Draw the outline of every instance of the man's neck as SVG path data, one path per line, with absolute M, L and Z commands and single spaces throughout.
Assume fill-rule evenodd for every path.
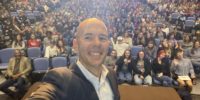
M 99 78 L 101 75 L 102 70 L 102 66 L 101 65 L 97 66 L 91 66 L 87 65 L 84 63 L 80 61 L 81 63 L 90 73 Z

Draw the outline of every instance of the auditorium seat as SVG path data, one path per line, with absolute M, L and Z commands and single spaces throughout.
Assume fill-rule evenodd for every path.
M 136 58 L 137 57 L 137 53 L 142 50 L 143 50 L 143 46 L 139 45 L 137 46 L 133 46 L 131 49 L 131 54 L 133 58 Z
M 6 48 L 1 50 L 0 51 L 0 70 L 4 70 L 7 69 L 8 63 L 11 57 L 13 57 L 14 53 L 14 49 L 12 48 Z
M 28 57 L 32 59 L 41 57 L 41 51 L 39 47 L 31 47 L 27 49 L 27 51 Z
M 49 59 L 47 58 L 35 58 L 37 59 L 33 59 L 33 73 L 42 73 L 46 72 L 49 68 Z
M 52 68 L 61 67 L 66 67 L 68 62 L 66 57 L 53 57 L 51 60 L 51 64 Z

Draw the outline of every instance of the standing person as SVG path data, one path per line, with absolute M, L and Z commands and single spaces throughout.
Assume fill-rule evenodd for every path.
M 14 93 L 16 93 L 8 88 L 11 86 L 15 86 L 20 92 L 22 90 L 25 85 L 26 81 L 27 81 L 27 77 L 29 74 L 32 68 L 31 69 L 31 65 L 30 62 L 28 58 L 21 55 L 21 51 L 18 49 L 16 49 L 15 52 L 15 56 L 10 59 L 9 62 L 6 74 L 7 80 L 6 80 L 2 83 L 0 85 L 0 90 L 8 95 L 12 97 L 14 97 Z
M 77 29 L 76 39 L 74 41 L 74 47 L 75 49 L 78 53 L 78 58 L 77 62 L 73 65 L 72 64 L 71 71 L 64 67 L 54 69 L 48 72 L 43 79 L 43 83 L 41 87 L 34 92 L 32 94 L 28 99 L 29 100 L 45 99 L 45 100 L 49 99 L 54 100 L 120 100 L 119 95 L 118 86 L 117 82 L 116 75 L 113 70 L 107 69 L 103 64 L 105 58 L 107 54 L 109 46 L 109 39 L 107 29 L 105 25 L 101 20 L 94 18 L 89 18 L 80 23 L 80 24 Z

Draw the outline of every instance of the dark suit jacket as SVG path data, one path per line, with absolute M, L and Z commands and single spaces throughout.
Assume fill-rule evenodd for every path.
M 74 66 L 73 64 L 70 71 L 69 69 L 62 67 L 64 68 L 56 68 L 48 72 L 45 76 L 43 80 L 43 82 L 44 82 L 42 86 L 34 92 L 31 95 L 28 99 L 29 100 L 52 100 L 99 100 L 96 92 L 95 89 L 92 84 L 88 81 L 79 68 L 75 63 Z M 111 70 L 110 69 L 107 77 L 109 81 L 114 96 L 114 100 L 120 100 L 119 92 L 118 90 L 118 86 L 115 73 Z

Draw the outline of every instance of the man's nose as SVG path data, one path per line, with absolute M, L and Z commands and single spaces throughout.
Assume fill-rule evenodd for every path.
M 97 37 L 95 37 L 93 43 L 94 45 L 99 46 L 100 44 L 100 39 Z

